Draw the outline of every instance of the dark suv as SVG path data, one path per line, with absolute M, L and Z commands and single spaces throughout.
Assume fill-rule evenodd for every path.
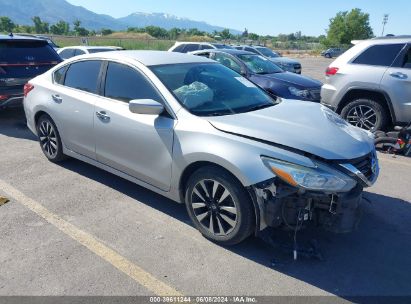
M 15 106 L 22 106 L 24 84 L 33 78 L 45 72 L 49 69 L 62 61 L 59 56 L 46 40 L 32 37 L 27 37 L 9 34 L 11 35 L 0 35 L 0 109 Z

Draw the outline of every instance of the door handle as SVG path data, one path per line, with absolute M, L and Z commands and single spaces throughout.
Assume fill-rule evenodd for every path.
M 109 117 L 105 111 L 98 111 L 100 112 L 96 112 L 96 116 L 100 119 L 104 121 L 109 121 L 110 119 L 110 115 Z
M 53 94 L 52 97 L 53 101 L 57 103 L 61 103 L 62 101 L 62 97 L 61 97 L 57 94 Z
M 404 79 L 408 78 L 407 74 L 406 74 L 399 72 L 391 72 L 393 73 L 388 74 L 392 77 L 400 79 Z

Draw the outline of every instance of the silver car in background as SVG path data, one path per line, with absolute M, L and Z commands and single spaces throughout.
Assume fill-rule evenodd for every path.
M 51 162 L 58 162 L 69 156 L 82 160 L 186 205 L 190 218 L 204 236 L 221 244 L 235 244 L 268 227 L 301 228 L 303 222 L 315 221 L 330 230 L 341 232 L 351 231 L 357 223 L 362 190 L 374 183 L 378 175 L 378 164 L 372 139 L 367 132 L 349 125 L 333 112 L 318 104 L 299 101 L 275 100 L 242 76 L 220 64 L 202 57 L 170 52 L 142 51 L 123 51 L 80 56 L 66 61 L 26 84 L 24 105 L 28 127 L 39 139 L 42 151 Z
M 275 52 L 269 48 L 263 46 L 243 45 L 233 46 L 233 47 L 239 50 L 242 50 L 254 53 L 265 57 L 284 70 L 292 73 L 301 74 L 302 70 L 301 63 L 296 60 L 286 57 L 282 57 L 279 53 Z
M 372 131 L 381 130 L 393 125 L 407 125 L 411 120 L 411 36 L 394 36 L 377 38 L 361 41 L 357 41 L 355 45 L 330 64 L 326 71 L 326 80 L 321 91 L 322 103 L 338 113 L 351 124 Z

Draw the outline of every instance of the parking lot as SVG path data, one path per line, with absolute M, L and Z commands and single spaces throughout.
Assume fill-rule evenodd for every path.
M 411 158 L 379 154 L 381 170 L 379 181 L 365 192 L 362 220 L 356 233 L 338 235 L 312 230 L 299 234 L 301 241 L 309 240 L 314 233 L 326 260 L 322 261 L 303 258 L 293 263 L 291 254 L 280 249 L 274 250 L 258 239 L 252 238 L 237 246 L 224 248 L 207 241 L 191 225 L 184 206 L 177 204 L 132 183 L 79 161 L 72 159 L 58 165 L 48 162 L 42 153 L 36 139 L 25 126 L 23 113 L 19 110 L 7 110 L 0 113 L 0 195 L 9 198 L 10 202 L 0 206 L 0 295 L 128 295 L 250 295 L 280 296 L 301 295 L 334 295 L 348 299 L 353 296 L 411 296 L 411 195 L 408 189 L 411 183 Z M 323 81 L 324 70 L 332 60 L 312 57 L 300 59 L 305 74 Z M 288 240 L 288 234 L 284 232 L 280 237 Z

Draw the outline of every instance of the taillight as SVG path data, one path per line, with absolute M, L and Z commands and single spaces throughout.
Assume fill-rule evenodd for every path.
M 7 100 L 9 96 L 7 95 L 0 95 L 0 101 L 2 101 Z
M 336 74 L 338 72 L 339 68 L 335 67 L 328 67 L 326 70 L 325 74 L 327 75 L 325 76 L 332 76 Z
M 35 88 L 34 87 L 32 84 L 28 83 L 27 82 L 24 86 L 23 93 L 24 91 L 24 97 L 27 97 L 28 93 Z

